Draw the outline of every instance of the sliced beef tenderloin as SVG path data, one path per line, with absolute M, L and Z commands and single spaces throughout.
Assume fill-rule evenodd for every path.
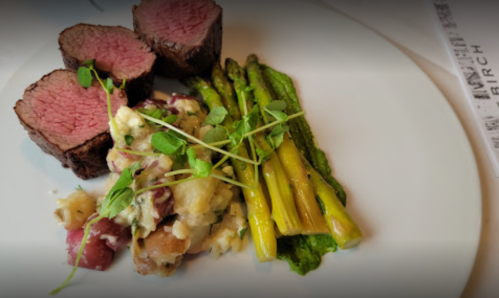
M 136 33 L 126 28 L 118 26 L 105 26 L 85 24 L 78 24 L 74 26 L 66 29 L 59 35 L 59 44 L 65 66 L 76 71 L 82 63 L 88 60 L 95 59 L 95 68 L 102 74 L 111 78 L 116 86 L 120 86 L 125 78 L 127 82 L 125 90 L 127 94 L 129 102 L 132 105 L 147 98 L 152 93 L 154 77 L 153 68 L 156 58 L 156 56 L 146 44 L 140 39 Z
M 156 67 L 157 72 L 171 78 L 181 78 L 197 74 L 201 74 L 210 69 L 213 64 L 220 62 L 222 35 L 222 9 L 213 0 L 143 0 L 140 4 L 133 7 L 133 15 L 134 29 L 139 35 L 154 51 L 158 56 Z
M 109 171 L 106 160 L 106 156 L 113 143 L 109 133 L 109 123 L 106 93 L 96 80 L 89 88 L 84 88 L 79 84 L 76 72 L 69 70 L 55 70 L 27 88 L 22 100 L 18 100 L 14 109 L 21 123 L 28 132 L 31 139 L 45 152 L 54 156 L 61 162 L 63 166 L 71 168 L 78 177 L 85 179 L 96 177 Z M 112 111 L 114 115 L 119 107 L 127 104 L 126 94 L 121 90 L 115 90 L 111 97 Z

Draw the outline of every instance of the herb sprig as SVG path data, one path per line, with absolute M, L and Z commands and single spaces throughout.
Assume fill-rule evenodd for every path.
M 114 87 L 112 79 L 108 77 L 105 81 L 102 80 L 94 66 L 95 64 L 95 59 L 91 59 L 84 62 L 79 68 L 77 73 L 79 84 L 86 88 L 91 86 L 93 80 L 92 73 L 98 81 L 106 93 L 107 100 L 108 114 L 111 124 L 111 128 L 112 132 L 117 133 L 117 126 L 112 114 L 111 96 L 114 91 Z M 122 84 L 118 89 L 124 89 L 126 85 L 126 78 L 124 78 Z
M 120 176 L 113 187 L 111 188 L 101 206 L 101 209 L 98 216 L 87 223 L 82 241 L 76 257 L 75 264 L 71 272 L 65 281 L 58 287 L 50 292 L 49 295 L 54 295 L 64 288 L 70 281 L 73 277 L 78 267 L 79 262 L 83 254 L 84 248 L 87 242 L 92 225 L 104 218 L 112 219 L 118 214 L 129 206 L 133 200 L 134 196 L 134 193 L 130 186 L 133 182 L 135 173 L 140 169 L 140 163 L 136 163 L 130 167 L 123 170 Z
M 286 101 L 276 100 L 263 108 L 266 117 L 275 121 L 257 128 L 259 113 L 259 106 L 255 104 L 249 113 L 245 101 L 243 119 L 234 124 L 234 133 L 229 133 L 228 129 L 220 125 L 228 114 L 227 110 L 223 107 L 214 107 L 205 119 L 205 123 L 214 126 L 205 136 L 202 141 L 172 125 L 178 118 L 175 114 L 164 117 L 165 111 L 159 109 L 155 110 L 140 109 L 136 110 L 143 118 L 154 124 L 168 128 L 168 131 L 155 132 L 151 139 L 152 146 L 162 153 L 168 155 L 174 155 L 176 161 L 186 159 L 191 169 L 182 169 L 166 173 L 165 178 L 189 173 L 191 177 L 145 188 L 135 191 L 130 187 L 133 183 L 135 175 L 140 168 L 139 162 L 123 170 L 115 184 L 108 193 L 102 205 L 98 216 L 87 223 L 82 240 L 73 269 L 65 281 L 57 288 L 50 292 L 51 296 L 56 294 L 68 284 L 74 275 L 84 250 L 92 225 L 104 218 L 112 219 L 131 205 L 135 197 L 143 192 L 186 182 L 201 178 L 212 177 L 245 188 L 256 189 L 258 182 L 258 166 L 264 162 L 272 152 L 262 150 L 255 147 L 253 136 L 258 133 L 273 128 L 266 138 L 275 151 L 283 141 L 283 135 L 290 129 L 284 122 L 297 117 L 302 116 L 305 112 L 300 112 L 289 116 L 283 112 L 286 108 Z M 78 70 L 78 81 L 85 88 L 91 86 L 94 75 L 106 93 L 109 119 L 112 132 L 118 133 L 117 126 L 112 114 L 111 97 L 115 88 L 112 80 L 108 78 L 104 81 L 99 76 L 95 68 L 95 59 L 84 62 Z M 247 185 L 215 173 L 216 169 L 224 163 L 230 157 L 251 164 L 255 167 L 255 186 Z M 225 155 L 216 165 L 197 158 L 195 149 L 198 145 Z M 252 154 L 252 160 L 238 156 L 237 151 L 245 138 L 248 138 Z M 137 152 L 125 149 L 114 148 L 122 152 L 145 156 L 158 156 L 158 153 L 148 152 Z M 134 140 L 132 135 L 124 135 L 125 143 L 130 146 Z M 233 149 L 229 152 L 217 147 L 231 143 Z M 239 233 L 242 240 L 246 229 L 242 229 Z M 120 89 L 124 89 L 126 85 L 126 79 L 124 79 Z M 189 147 L 188 139 L 197 144 Z

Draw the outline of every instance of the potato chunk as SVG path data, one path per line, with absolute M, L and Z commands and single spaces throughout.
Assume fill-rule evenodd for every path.
M 60 199 L 56 201 L 59 207 L 55 210 L 54 214 L 56 218 L 63 227 L 67 230 L 73 230 L 81 228 L 89 216 L 95 212 L 96 208 L 96 204 L 94 199 L 89 196 L 84 190 L 79 190 L 72 193 L 65 199 Z

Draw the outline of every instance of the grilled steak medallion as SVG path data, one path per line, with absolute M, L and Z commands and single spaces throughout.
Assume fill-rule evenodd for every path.
M 96 80 L 89 88 L 84 88 L 78 83 L 77 74 L 71 70 L 55 70 L 27 88 L 22 100 L 18 100 L 14 109 L 21 123 L 28 132 L 31 139 L 45 152 L 54 156 L 61 162 L 63 166 L 71 168 L 78 177 L 85 179 L 96 177 L 109 171 L 106 160 L 106 156 L 113 143 L 109 132 L 106 93 Z M 120 106 L 127 104 L 126 93 L 118 89 L 112 93 L 111 102 L 113 114 L 117 111 Z
M 133 7 L 133 15 L 134 29 L 139 35 L 158 55 L 156 70 L 159 73 L 172 78 L 180 78 L 205 72 L 215 63 L 220 63 L 222 36 L 222 10 L 213 0 L 143 0 L 139 5 Z
M 118 26 L 104 26 L 85 24 L 78 24 L 74 26 L 66 29 L 59 35 L 59 44 L 63 59 L 66 67 L 75 70 L 79 68 L 83 62 L 92 59 L 96 59 L 95 66 L 99 72 L 112 78 L 115 85 L 120 86 L 125 77 L 127 82 L 125 90 L 130 104 L 134 104 L 147 98 L 152 91 L 154 78 L 153 69 L 156 57 L 149 47 L 142 41 L 138 37 L 134 32 L 126 28 Z

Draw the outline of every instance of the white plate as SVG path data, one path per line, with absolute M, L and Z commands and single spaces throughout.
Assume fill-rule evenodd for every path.
M 241 2 L 219 1 L 224 9 L 223 57 L 232 57 L 243 63 L 248 53 L 257 53 L 262 61 L 288 74 L 294 79 L 309 121 L 320 145 L 328 154 L 335 175 L 349 194 L 348 209 L 362 228 L 366 239 L 358 248 L 326 255 L 319 269 L 303 277 L 291 272 L 285 262 L 258 264 L 250 242 L 240 254 L 229 253 L 215 261 L 205 254 L 185 260 L 175 276 L 165 279 L 152 276 L 143 277 L 133 272 L 129 251 L 119 254 L 107 273 L 79 269 L 69 286 L 60 293 L 59 297 L 100 296 L 145 297 L 149 294 L 169 296 L 248 297 L 313 297 L 317 296 L 358 297 L 458 297 L 465 285 L 474 261 L 480 229 L 481 205 L 479 181 L 473 154 L 459 122 L 446 101 L 428 78 L 406 57 L 380 37 L 332 11 L 307 3 L 292 1 Z M 29 138 L 19 123 L 12 108 L 27 86 L 54 69 L 63 66 L 55 39 L 32 57 L 12 78 L 2 93 L 0 127 L 4 153 L 0 182 L 2 236 L 0 240 L 0 288 L 3 296 L 43 296 L 65 279 L 72 268 L 66 265 L 65 233 L 52 216 L 56 198 L 65 197 L 78 185 L 96 193 L 102 191 L 104 178 L 86 182 L 77 179 L 70 170 L 63 169 L 55 158 L 44 154 Z M 90 22 L 131 26 L 131 10 L 108 12 Z M 164 81 L 160 88 L 169 91 L 179 91 L 178 84 Z

